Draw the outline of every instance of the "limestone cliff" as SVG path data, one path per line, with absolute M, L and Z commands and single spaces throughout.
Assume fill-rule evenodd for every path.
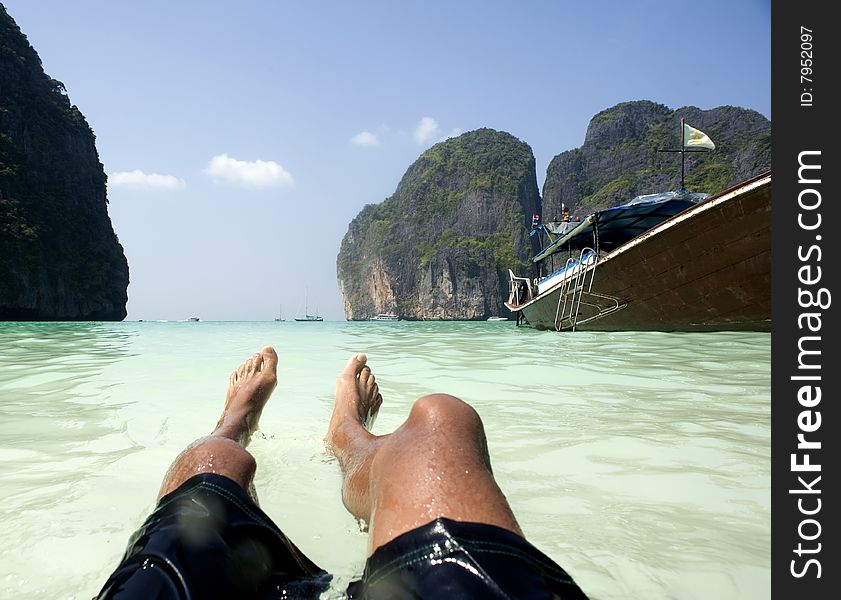
M 353 320 L 367 319 L 381 312 L 394 312 L 404 319 L 459 320 L 481 319 L 506 313 L 502 303 L 507 296 L 508 268 L 528 273 L 527 259 L 533 251 L 528 233 L 532 214 L 540 209 L 534 158 L 530 147 L 507 133 L 488 129 L 479 129 L 439 143 L 423 153 L 404 175 L 394 194 L 382 203 L 367 205 L 350 224 L 337 259 L 337 272 L 346 318 Z
M 128 265 L 107 213 L 106 177 L 96 149 L 94 135 L 79 109 L 70 103 L 63 84 L 44 73 L 39 57 L 4 8 L 0 4 L 0 320 L 120 320 L 126 317 Z
M 548 167 L 542 195 L 544 220 L 557 220 L 561 215 L 561 203 L 567 204 L 574 214 L 584 215 L 596 209 L 614 206 L 628 201 L 637 195 L 678 189 L 680 180 L 680 157 L 678 153 L 664 153 L 657 150 L 678 148 L 680 144 L 680 118 L 684 117 L 687 123 L 707 133 L 716 144 L 716 150 L 709 153 L 687 154 L 685 185 L 690 191 L 716 193 L 769 169 L 771 165 L 771 122 L 755 111 L 729 106 L 705 110 L 689 107 L 672 110 L 665 106 L 648 101 L 625 102 L 599 113 L 591 119 L 582 147 L 556 155 Z

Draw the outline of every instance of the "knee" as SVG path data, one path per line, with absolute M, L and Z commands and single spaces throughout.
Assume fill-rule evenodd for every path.
M 210 436 L 198 441 L 193 447 L 191 459 L 196 469 L 201 472 L 214 472 L 228 477 L 236 481 L 245 487 L 252 480 L 257 468 L 256 460 L 246 449 L 236 442 L 227 438 L 215 436 Z
M 198 440 L 185 449 L 175 460 L 170 467 L 165 477 L 159 494 L 159 498 L 173 491 L 190 478 L 203 473 L 213 473 L 225 476 L 234 481 L 247 491 L 252 483 L 257 467 L 255 458 L 240 445 L 232 440 L 216 436 L 209 436 Z
M 446 394 L 430 394 L 417 399 L 410 410 L 409 421 L 417 424 L 432 425 L 436 427 L 445 426 L 455 426 L 459 428 L 469 427 L 482 429 L 481 419 L 475 409 L 465 402 L 453 396 Z

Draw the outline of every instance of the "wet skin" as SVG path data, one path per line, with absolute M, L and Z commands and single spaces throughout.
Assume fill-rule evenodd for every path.
M 440 517 L 495 525 L 522 535 L 512 511 L 493 477 L 483 426 L 476 410 L 457 398 L 444 394 L 427 395 L 414 402 L 406 421 L 391 434 L 375 437 L 369 429 L 382 403 L 382 396 L 364 354 L 357 354 L 350 359 L 337 381 L 335 406 L 325 440 L 328 448 L 338 458 L 343 474 L 342 498 L 346 507 L 354 516 L 369 522 L 369 553 L 401 534 Z

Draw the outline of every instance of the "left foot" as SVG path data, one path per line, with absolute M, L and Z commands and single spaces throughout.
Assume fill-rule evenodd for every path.
M 225 408 L 213 434 L 230 438 L 244 446 L 248 443 L 252 434 L 257 430 L 261 413 L 277 383 L 277 355 L 272 347 L 267 346 L 244 361 L 230 376 Z

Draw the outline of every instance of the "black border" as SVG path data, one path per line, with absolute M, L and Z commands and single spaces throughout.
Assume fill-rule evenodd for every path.
M 838 324 L 838 307 L 831 303 L 826 309 L 802 307 L 798 299 L 799 290 L 826 288 L 830 295 L 841 290 L 835 285 L 840 233 L 835 231 L 841 192 L 837 154 L 841 105 L 837 92 L 839 68 L 832 55 L 841 56 L 839 22 L 829 15 L 833 2 L 772 0 L 772 324 L 772 597 L 782 599 L 840 598 L 838 581 L 841 564 L 839 557 L 837 460 L 839 456 L 838 380 L 841 363 L 836 345 L 841 331 Z M 821 367 L 808 373 L 820 375 L 821 380 L 809 384 L 821 387 L 821 403 L 807 410 L 798 402 L 798 391 L 806 382 L 791 379 L 806 372 L 798 367 L 799 342 L 806 334 L 821 338 L 807 342 L 821 353 L 810 358 Z M 797 452 L 798 416 L 805 410 L 814 411 L 805 418 L 814 420 L 819 410 L 822 422 L 816 431 L 805 434 L 809 440 L 820 441 L 822 448 L 810 451 L 810 462 L 822 465 L 820 472 L 792 472 L 791 454 Z M 812 82 L 801 81 L 801 26 L 812 30 Z M 812 176 L 819 172 L 820 184 L 799 182 L 800 152 L 820 151 L 808 157 L 812 164 L 820 164 L 821 169 L 808 171 Z M 820 536 L 811 541 L 799 539 L 798 524 L 811 517 L 820 522 Z M 806 189 L 815 189 L 820 195 L 820 206 L 809 211 L 799 207 L 799 195 Z M 804 312 L 820 312 L 820 332 L 810 332 L 798 318 Z M 799 269 L 808 265 L 813 278 L 820 266 L 822 279 L 808 286 L 799 281 Z M 788 491 L 802 488 L 798 475 L 811 484 L 817 474 L 822 477 L 814 486 L 821 494 L 799 494 Z M 792 574 L 792 559 L 796 560 L 794 570 L 802 573 L 808 559 L 814 558 L 821 564 L 820 579 L 814 562 L 799 579 Z M 799 226 L 798 215 L 814 224 L 818 212 L 821 216 L 821 227 L 810 231 Z M 802 498 L 807 510 L 815 508 L 820 497 L 820 511 L 810 517 L 802 514 L 796 502 Z M 798 543 L 812 550 L 821 544 L 819 553 L 796 555 Z M 808 522 L 803 530 L 808 537 L 817 532 L 817 525 Z M 805 197 L 813 204 L 818 196 L 809 191 Z M 820 261 L 817 250 L 807 253 L 811 246 L 820 246 Z M 801 93 L 812 93 L 811 103 Z M 841 305 L 841 295 L 831 299 Z

